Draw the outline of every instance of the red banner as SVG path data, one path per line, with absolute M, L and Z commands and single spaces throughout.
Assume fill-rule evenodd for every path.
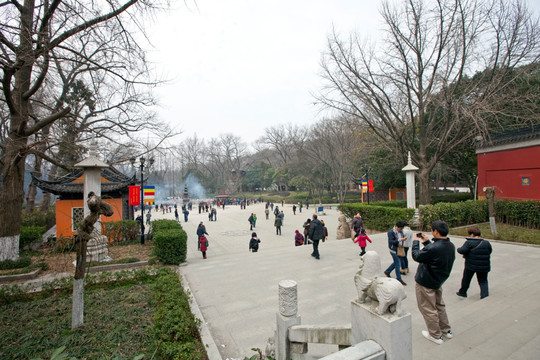
M 374 191 L 373 184 L 373 180 L 368 180 L 368 188 L 370 193 L 373 193 Z
M 140 205 L 141 199 L 140 200 L 141 191 L 140 186 L 129 186 L 129 205 Z

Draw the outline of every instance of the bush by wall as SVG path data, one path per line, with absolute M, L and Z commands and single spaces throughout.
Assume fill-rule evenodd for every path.
M 375 230 L 383 231 L 391 229 L 397 221 L 410 221 L 414 214 L 414 209 L 403 208 L 399 208 L 384 206 L 370 205 L 358 203 L 353 203 L 349 204 L 342 204 L 337 207 L 349 220 L 357 213 L 361 214 L 365 228 Z
M 467 192 L 440 191 L 432 193 L 432 197 L 431 204 L 436 204 L 442 202 L 451 203 L 467 201 L 472 199 L 472 194 Z
M 173 220 L 160 220 L 152 222 L 153 242 L 153 255 L 157 257 L 160 262 L 164 264 L 179 264 L 185 261 L 187 253 L 187 234 L 177 222 Z
M 140 223 L 135 220 L 120 220 L 122 221 L 107 222 L 103 224 L 103 235 L 107 236 L 109 242 L 120 242 L 127 241 L 136 240 L 139 236 Z
M 373 205 L 378 206 L 391 207 L 402 208 L 406 208 L 407 206 L 407 201 L 405 200 L 390 200 L 388 201 L 378 201 L 373 203 Z
M 479 223 L 488 221 L 488 209 L 486 201 L 477 201 L 469 200 L 469 201 L 453 203 L 438 203 L 434 205 L 427 205 L 419 207 L 421 228 L 425 230 L 430 228 L 431 223 L 436 220 L 443 220 L 451 227 L 463 226 L 471 224 Z
M 22 226 L 20 230 L 19 246 L 20 250 L 34 241 L 40 239 L 46 230 L 46 226 Z
M 495 203 L 495 212 L 496 220 L 507 224 L 524 227 L 538 229 L 540 228 L 540 201 L 529 200 L 527 201 L 503 200 L 497 200 Z

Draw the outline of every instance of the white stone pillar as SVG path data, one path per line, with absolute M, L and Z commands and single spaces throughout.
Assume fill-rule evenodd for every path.
M 277 325 L 275 342 L 276 356 L 276 360 L 288 360 L 291 358 L 290 347 L 288 336 L 289 326 L 298 325 L 301 323 L 301 317 L 297 315 L 298 306 L 297 291 L 297 283 L 292 280 L 283 280 L 279 282 L 279 313 L 276 314 Z
M 417 209 L 416 208 L 415 182 L 415 173 L 418 169 L 418 167 L 414 166 L 411 161 L 411 156 L 409 151 L 408 156 L 408 164 L 401 170 L 406 172 L 406 188 L 407 208 Z

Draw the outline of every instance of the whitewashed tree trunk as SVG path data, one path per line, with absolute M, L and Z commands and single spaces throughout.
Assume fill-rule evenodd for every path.
M 11 260 L 16 261 L 19 257 L 19 235 L 18 235 L 0 237 L 0 261 Z
M 84 324 L 84 278 L 82 279 L 74 279 L 73 286 L 72 316 L 72 321 L 71 328 L 74 329 Z

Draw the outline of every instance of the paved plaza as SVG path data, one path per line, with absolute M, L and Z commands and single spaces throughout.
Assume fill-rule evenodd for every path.
M 353 279 L 359 263 L 359 247 L 349 239 L 335 240 L 339 214 L 335 206 L 327 207 L 319 218 L 325 221 L 329 231 L 329 240 L 320 244 L 321 260 L 311 258 L 312 245 L 294 247 L 294 230 L 302 230 L 302 223 L 313 214 L 313 206 L 293 216 L 291 204 L 284 207 L 285 218 L 281 236 L 276 236 L 272 213 L 266 221 L 263 204 L 256 204 L 241 210 L 239 206 L 228 206 L 218 210 L 216 222 L 209 222 L 207 213 L 199 214 L 196 207 L 191 213 L 188 222 L 180 222 L 188 234 L 188 263 L 180 268 L 201 312 L 210 333 L 223 359 L 241 359 L 254 354 L 252 348 L 265 348 L 267 338 L 273 335 L 278 304 L 278 282 L 287 278 L 298 283 L 298 313 L 305 325 L 350 325 L 350 302 L 357 297 Z M 421 330 L 425 329 L 424 321 L 417 309 L 414 291 L 416 264 L 409 256 L 411 272 L 405 276 L 407 298 L 404 302 L 404 309 L 412 314 L 413 359 L 540 359 L 540 277 L 536 271 L 540 260 L 540 247 L 528 246 L 493 241 L 492 270 L 489 274 L 490 297 L 480 300 L 476 278 L 472 282 L 467 299 L 454 295 L 459 288 L 464 265 L 464 259 L 458 254 L 451 276 L 443 286 L 446 305 L 454 336 L 442 345 L 431 343 L 422 337 Z M 387 250 L 386 232 L 369 235 L 373 242 L 365 249 L 379 252 L 383 270 L 391 263 L 391 257 Z M 196 228 L 200 221 L 204 222 L 209 234 L 208 259 L 204 260 L 197 250 Z M 249 253 L 248 246 L 250 235 L 248 216 L 254 211 L 258 217 L 255 230 L 262 241 L 258 253 Z M 321 357 L 338 349 L 310 345 L 311 358 Z M 461 246 L 465 239 L 448 235 L 457 247 Z M 174 218 L 174 214 L 153 213 L 153 218 Z

